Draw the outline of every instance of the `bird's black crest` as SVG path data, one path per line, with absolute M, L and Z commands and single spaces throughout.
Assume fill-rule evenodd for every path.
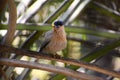
M 63 24 L 63 22 L 61 21 L 55 21 L 54 24 L 56 26 L 62 26 Z

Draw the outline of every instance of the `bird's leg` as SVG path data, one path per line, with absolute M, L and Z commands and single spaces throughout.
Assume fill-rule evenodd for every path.
M 56 59 L 56 58 L 59 59 L 62 57 L 56 53 L 55 53 L 51 55 L 53 56 L 52 57 Z M 53 60 L 50 62 L 54 65 L 57 63 L 55 62 L 57 61 Z
M 55 58 L 61 58 L 61 56 L 56 53 L 54 53 L 53 56 Z

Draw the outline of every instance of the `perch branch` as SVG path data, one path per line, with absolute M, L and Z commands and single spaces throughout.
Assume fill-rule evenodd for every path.
M 120 78 L 120 73 L 118 72 L 117 72 L 110 70 L 104 69 L 98 66 L 88 63 L 83 62 L 76 60 L 67 58 L 63 58 L 58 56 L 54 57 L 54 55 L 47 54 L 43 54 L 38 52 L 32 51 L 21 49 L 19 49 L 7 46 L 3 45 L 0 45 L 0 50 L 1 48 L 0 52 L 8 54 L 6 53 L 14 53 L 18 55 L 25 55 L 30 57 L 34 57 L 38 59 L 42 58 L 43 59 L 54 60 L 69 64 L 77 66 L 82 67 L 96 71 L 101 73 L 115 77 L 116 77 Z

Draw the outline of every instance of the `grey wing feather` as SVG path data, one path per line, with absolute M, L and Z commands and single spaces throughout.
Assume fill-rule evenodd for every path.
M 44 41 L 41 45 L 39 52 L 43 52 L 41 51 L 49 44 L 50 40 L 45 40 L 47 41 Z
M 42 51 L 49 43 L 51 39 L 53 32 L 51 29 L 50 31 L 46 32 L 44 36 L 45 38 L 45 39 L 41 45 L 39 52 L 43 52 Z

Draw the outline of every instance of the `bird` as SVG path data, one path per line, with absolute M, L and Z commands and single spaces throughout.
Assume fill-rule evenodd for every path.
M 63 22 L 58 20 L 59 21 L 55 21 L 52 25 L 53 28 L 45 33 L 44 36 L 44 40 L 41 44 L 41 46 L 39 52 L 45 53 L 50 54 L 48 53 L 55 55 L 57 55 L 57 52 L 62 50 L 65 49 L 67 44 L 66 33 L 65 31 Z

